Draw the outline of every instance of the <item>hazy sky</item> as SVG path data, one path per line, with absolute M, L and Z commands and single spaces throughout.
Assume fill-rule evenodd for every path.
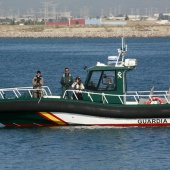
M 20 11 L 26 11 L 31 9 L 38 10 L 41 8 L 44 8 L 44 3 L 40 3 L 43 2 L 52 2 L 53 4 L 57 3 L 58 5 L 57 9 L 60 10 L 68 9 L 66 10 L 71 11 L 74 13 L 80 13 L 80 9 L 85 9 L 85 8 L 89 10 L 90 15 L 100 15 L 103 11 L 103 14 L 108 13 L 112 11 L 113 15 L 114 13 L 118 14 L 120 11 L 122 14 L 126 13 L 133 14 L 137 13 L 141 14 L 145 14 L 150 11 L 151 12 L 157 12 L 161 13 L 162 12 L 166 12 L 170 13 L 170 0 L 0 0 L 0 9 L 4 9 L 8 10 L 11 9 L 15 11 L 19 10 Z

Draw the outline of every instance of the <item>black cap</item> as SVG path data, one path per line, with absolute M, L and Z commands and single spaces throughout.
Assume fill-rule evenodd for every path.
M 78 80 L 82 79 L 78 76 L 74 79 L 77 80 L 78 78 Z
M 40 73 L 41 75 L 41 70 L 40 72 L 38 69 L 37 74 Z

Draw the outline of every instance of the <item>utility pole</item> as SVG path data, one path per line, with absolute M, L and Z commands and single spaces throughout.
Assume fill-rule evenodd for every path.
M 80 9 L 80 18 L 83 18 L 84 14 L 83 16 L 83 9 Z
M 148 14 L 147 7 L 146 9 L 145 7 L 146 17 Z
M 114 11 L 114 16 L 118 15 L 117 14 L 117 8 L 115 6 Z
M 136 9 L 136 15 L 139 15 L 140 11 L 139 13 L 139 9 Z
M 110 9 L 109 16 L 112 17 L 113 16 L 112 9 L 111 7 Z
M 86 7 L 84 7 L 84 18 L 88 18 L 89 16 L 89 9 Z
M 2 14 L 1 10 L 2 12 L 1 8 L 0 9 L 0 18 L 1 16 L 1 12 Z M 0 3 L 0 7 L 1 7 L 1 2 Z
M 105 17 L 102 15 L 104 15 L 104 11 L 105 10 L 101 9 L 101 18 Z
M 52 18 L 55 19 L 56 19 L 57 14 L 56 9 L 58 4 L 57 3 L 55 4 L 51 4 L 52 10 Z
M 44 19 L 45 21 L 48 20 L 49 14 L 48 10 L 49 6 L 52 2 L 40 2 L 44 4 Z
M 121 6 L 118 6 L 119 12 L 119 16 L 121 13 Z

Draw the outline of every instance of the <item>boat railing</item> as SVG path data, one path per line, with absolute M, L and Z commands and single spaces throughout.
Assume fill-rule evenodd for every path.
M 0 95 L 1 99 L 4 99 L 9 98 L 7 99 L 17 98 L 28 95 L 29 97 L 33 97 L 33 91 L 37 90 L 38 89 L 33 89 L 33 87 L 16 87 L 14 88 L 6 88 L 0 89 Z M 50 88 L 47 86 L 42 86 L 42 88 L 38 90 L 41 90 L 43 95 L 50 96 L 52 95 Z
M 94 92 L 84 91 L 70 90 L 66 90 L 63 96 L 63 98 L 66 98 L 67 92 L 74 94 L 76 99 L 78 100 L 77 96 L 75 94 L 78 92 L 78 93 L 87 94 L 87 95 L 92 103 L 93 102 L 95 101 L 94 96 L 97 96 L 95 95 L 102 97 L 102 102 L 105 103 L 109 104 L 107 97 L 117 97 L 119 100 L 121 104 L 140 104 L 140 100 L 143 99 L 145 100 L 145 105 L 150 100 L 152 101 L 154 97 L 157 97 L 164 101 L 162 102 L 165 103 L 169 103 L 170 105 L 170 94 L 168 94 L 168 91 L 153 91 L 155 92 L 151 95 L 150 96 L 150 91 L 127 91 L 126 94 L 123 95 L 113 94 L 100 93 Z
M 69 92 L 75 95 L 75 97 L 78 101 L 78 99 L 76 95 L 77 91 L 79 93 L 86 94 L 91 102 L 95 102 L 95 100 L 96 96 L 100 96 L 102 99 L 103 104 L 109 104 L 110 102 L 110 100 L 108 100 L 108 97 L 113 97 L 113 100 L 115 100 L 115 96 L 119 101 L 119 103 L 124 104 L 140 104 L 141 99 L 145 100 L 145 104 L 146 103 L 150 100 L 152 101 L 153 97 L 158 97 L 164 101 L 164 103 L 169 103 L 170 105 L 170 96 L 169 91 L 153 91 L 155 92 L 151 95 L 150 96 L 150 91 L 127 91 L 126 94 L 122 95 L 112 94 L 101 93 L 85 91 L 70 90 L 66 90 L 63 96 L 63 98 L 66 98 L 67 92 Z M 34 89 L 31 87 L 17 87 L 15 88 L 8 88 L 0 89 L 0 98 L 3 99 L 10 99 L 24 97 L 30 96 L 28 97 L 33 97 L 33 91 L 38 89 Z M 42 92 L 42 96 L 48 96 L 48 98 L 53 98 L 52 92 L 48 86 L 42 86 L 42 88 L 40 89 Z M 114 103 L 114 101 L 111 102 Z

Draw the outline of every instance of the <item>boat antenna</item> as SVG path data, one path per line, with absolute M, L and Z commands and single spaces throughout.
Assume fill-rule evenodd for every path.
M 122 36 L 122 51 L 124 48 L 124 36 Z
M 122 51 L 124 47 L 124 25 L 122 25 Z
M 127 45 L 125 44 L 125 40 L 124 36 L 125 38 L 124 33 L 124 24 L 122 27 L 122 51 L 126 52 L 127 50 Z
M 125 45 L 125 42 L 124 37 L 123 35 L 121 39 L 122 41 L 121 48 L 118 49 L 118 58 L 116 64 L 116 66 L 122 66 L 124 62 L 124 57 L 127 50 L 127 45 Z

